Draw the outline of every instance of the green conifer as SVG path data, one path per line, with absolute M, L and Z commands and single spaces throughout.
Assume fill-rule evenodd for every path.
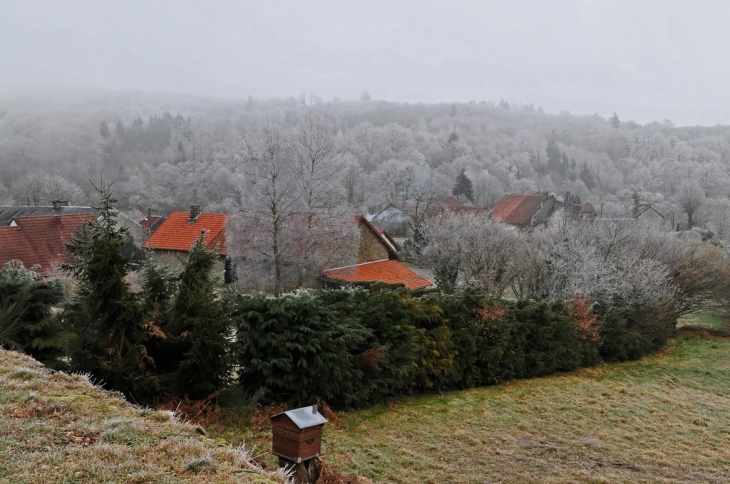
M 452 191 L 452 195 L 459 197 L 465 197 L 468 201 L 473 203 L 473 186 L 471 180 L 466 176 L 465 172 L 466 171 L 462 169 L 460 173 L 457 177 L 455 185 Z
M 178 288 L 167 333 L 170 335 L 168 357 L 177 363 L 177 368 L 166 378 L 173 393 L 195 399 L 203 398 L 222 388 L 228 383 L 230 375 L 230 320 L 223 311 L 216 290 L 216 282 L 213 272 L 217 256 L 215 252 L 207 251 L 202 236 L 193 246 L 183 270 L 179 277 Z
M 105 184 L 102 179 L 100 186 L 96 187 L 101 199 L 99 226 L 86 221 L 66 246 L 68 262 L 62 265 L 63 270 L 75 279 L 78 285 L 76 293 L 71 303 L 64 309 L 63 318 L 78 335 L 71 347 L 71 368 L 75 371 L 89 373 L 93 379 L 108 388 L 122 392 L 137 402 L 147 401 L 159 392 L 158 382 L 154 372 L 156 362 L 148 355 L 146 346 L 149 336 L 145 328 L 146 316 L 143 306 L 138 295 L 132 292 L 126 278 L 130 268 L 130 260 L 122 253 L 122 249 L 131 242 L 131 238 L 126 227 L 119 225 L 109 184 Z

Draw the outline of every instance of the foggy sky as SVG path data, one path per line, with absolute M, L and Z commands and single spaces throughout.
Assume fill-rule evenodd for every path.
M 286 97 L 312 91 L 323 98 L 357 99 L 366 90 L 376 99 L 410 102 L 497 101 L 532 103 L 553 113 L 568 110 L 576 114 L 598 114 L 608 117 L 616 110 L 620 118 L 642 122 L 670 119 L 677 124 L 703 124 L 730 123 L 730 2 L 723 0 L 538 0 L 534 1 L 324 0 L 257 1 L 129 0 L 50 1 L 0 0 L 0 95 L 23 89 L 74 87 L 235 97 Z

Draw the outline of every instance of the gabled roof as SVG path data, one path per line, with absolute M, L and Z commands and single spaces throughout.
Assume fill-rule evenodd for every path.
M 318 411 L 316 405 L 289 410 L 269 417 L 272 419 L 285 415 L 300 429 L 304 429 L 327 423 L 327 420 Z
M 421 289 L 434 285 L 431 281 L 422 277 L 395 260 L 382 260 L 380 261 L 370 262 L 323 271 L 323 275 L 328 278 L 350 282 L 381 282 L 389 284 L 402 284 L 409 289 Z
M 92 214 L 95 218 L 99 216 L 99 210 L 95 208 L 86 206 L 60 206 L 56 208 L 52 206 L 22 206 L 0 205 L 0 227 L 8 226 L 12 220 L 20 217 L 41 216 Z
M 41 274 L 50 272 L 54 263 L 65 261 L 65 243 L 69 242 L 74 231 L 86 221 L 98 226 L 96 218 L 93 214 L 83 213 L 68 215 L 19 217 L 12 220 L 8 226 L 0 227 L 0 267 L 11 260 L 20 260 L 26 268 L 30 269 L 36 266 L 33 270 Z
M 650 210 L 654 212 L 662 218 L 665 218 L 662 214 L 657 211 L 650 205 L 643 205 L 638 208 L 636 212 L 632 215 L 634 219 L 637 219 Z
M 180 251 L 188 252 L 196 240 L 200 238 L 202 232 L 205 231 L 205 239 L 206 247 L 215 251 L 220 255 L 226 255 L 225 227 L 227 220 L 227 216 L 223 214 L 201 213 L 194 221 L 190 222 L 190 212 L 173 212 L 168 217 L 143 245 L 143 247 L 152 249 Z
M 532 218 L 543 206 L 543 204 L 551 198 L 551 195 L 533 195 L 507 194 L 492 207 L 491 212 L 494 219 L 517 225 L 529 225 Z

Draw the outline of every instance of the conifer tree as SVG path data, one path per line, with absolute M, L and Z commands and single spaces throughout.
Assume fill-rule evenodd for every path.
M 144 264 L 142 276 L 142 302 L 146 317 L 145 329 L 152 337 L 147 345 L 147 354 L 152 357 L 156 364 L 156 374 L 161 375 L 173 372 L 177 367 L 177 362 L 170 358 L 168 354 L 167 342 L 168 335 L 164 332 L 171 314 L 175 289 L 175 277 L 166 267 L 160 264 L 152 257 L 148 257 Z
M 70 334 L 62 325 L 59 319 L 52 314 L 52 307 L 63 300 L 63 290 L 59 281 L 35 281 L 30 271 L 6 266 L 0 270 L 0 345 L 13 350 L 23 351 L 53 369 L 65 369 L 63 358 Z
M 99 187 L 94 186 L 100 194 L 100 226 L 86 221 L 66 246 L 68 263 L 62 265 L 63 270 L 77 281 L 78 287 L 73 300 L 64 310 L 63 317 L 77 335 L 70 352 L 72 370 L 87 373 L 107 388 L 122 392 L 138 403 L 147 400 L 158 393 L 158 381 L 154 374 L 155 362 L 148 354 L 146 346 L 149 336 L 145 328 L 146 317 L 143 306 L 137 294 L 133 293 L 125 278 L 130 268 L 130 259 L 122 254 L 122 249 L 132 241 L 127 229 L 118 223 L 110 184 L 105 184 L 102 178 Z
M 178 362 L 177 367 L 166 379 L 173 393 L 195 399 L 203 398 L 224 387 L 228 382 L 230 374 L 229 368 L 230 326 L 229 319 L 223 311 L 215 289 L 216 282 L 213 272 L 217 256 L 215 252 L 207 251 L 202 236 L 192 248 L 183 271 L 179 277 L 178 288 L 168 332 L 170 336 L 168 344 L 169 348 L 168 355 L 171 360 Z
M 468 200 L 468 201 L 473 203 L 473 188 L 471 180 L 467 177 L 463 169 L 457 177 L 455 185 L 452 191 L 452 195 L 459 197 L 462 196 Z

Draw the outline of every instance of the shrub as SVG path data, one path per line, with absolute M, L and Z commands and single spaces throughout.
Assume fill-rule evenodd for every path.
M 286 401 L 293 405 L 310 404 L 320 397 L 336 405 L 351 405 L 356 402 L 357 384 L 362 378 L 362 371 L 356 366 L 353 356 L 368 338 L 369 332 L 353 318 L 339 318 L 339 314 L 328 307 L 320 304 L 316 297 L 306 292 L 274 298 L 240 296 L 235 303 L 234 319 L 237 326 L 237 355 L 241 366 L 239 380 L 246 393 L 257 402 Z
M 35 281 L 28 271 L 5 267 L 0 272 L 0 345 L 16 350 L 23 351 L 53 369 L 65 369 L 66 365 L 62 358 L 71 335 L 53 313 L 52 308 L 62 302 L 64 298 L 63 288 L 59 281 Z

